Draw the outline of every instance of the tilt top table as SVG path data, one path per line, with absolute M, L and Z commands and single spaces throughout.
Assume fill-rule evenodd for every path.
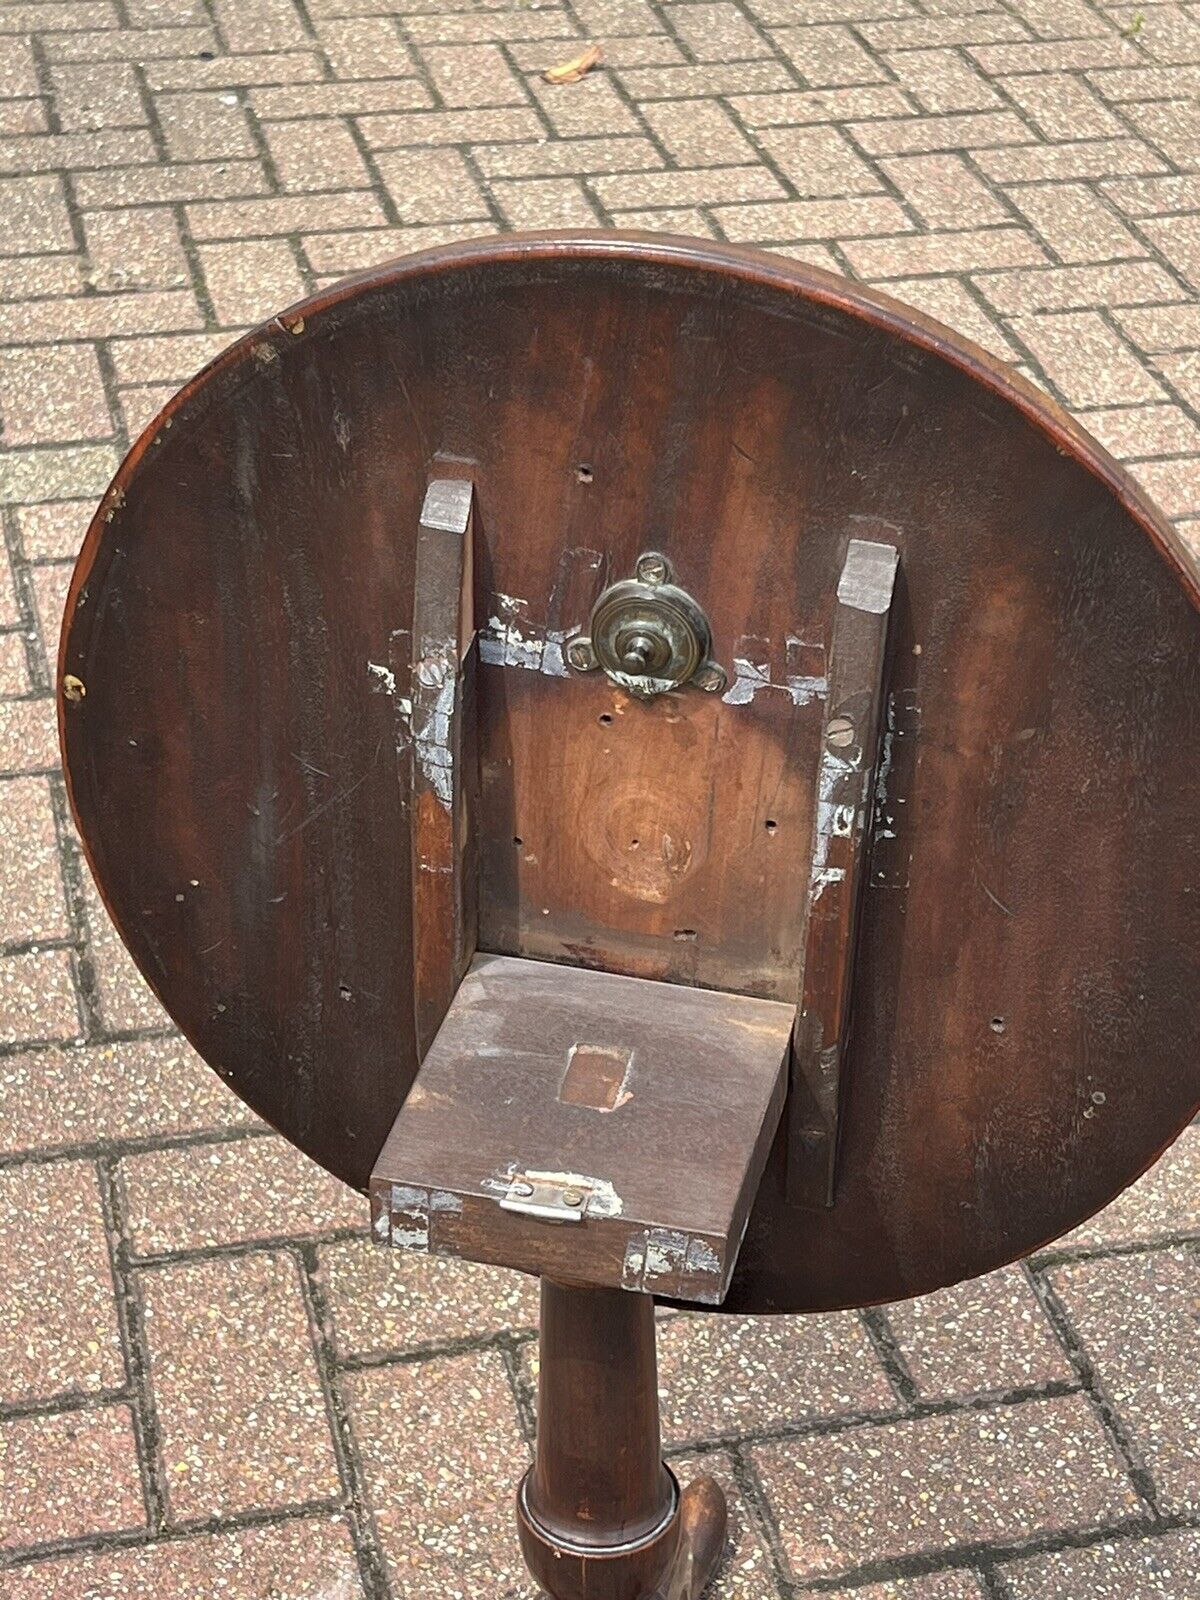
M 544 1280 L 537 1455 L 518 1493 L 518 1527 L 530 1571 L 556 1600 L 681 1600 L 698 1595 L 721 1557 L 725 1507 L 711 1479 L 680 1492 L 660 1453 L 653 1331 L 654 1297 L 712 1311 L 807 1312 L 912 1296 L 1000 1266 L 1076 1225 L 1145 1169 L 1198 1109 L 1200 635 L 1195 574 L 1172 531 L 1117 465 L 1051 402 L 967 342 L 888 299 L 799 264 L 708 242 L 608 233 L 519 236 L 448 246 L 343 282 L 248 334 L 180 393 L 137 442 L 96 512 L 70 590 L 58 681 L 67 780 L 88 858 L 115 923 L 165 1008 L 226 1082 L 304 1152 L 366 1193 L 379 1246 L 501 1263 Z

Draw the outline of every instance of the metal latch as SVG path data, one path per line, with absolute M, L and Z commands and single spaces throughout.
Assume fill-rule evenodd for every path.
M 614 583 L 596 599 L 587 631 L 567 641 L 565 655 L 569 666 L 580 674 L 601 668 L 610 680 L 637 697 L 647 700 L 690 683 L 708 692 L 722 692 L 726 683 L 725 671 L 711 658 L 711 634 L 707 616 L 693 597 L 677 585 L 668 558 L 657 551 L 645 551 L 637 560 L 634 577 Z
M 577 1184 L 565 1183 L 517 1173 L 512 1178 L 504 1195 L 499 1201 L 500 1208 L 552 1222 L 579 1222 L 584 1219 L 592 1193 L 588 1188 Z

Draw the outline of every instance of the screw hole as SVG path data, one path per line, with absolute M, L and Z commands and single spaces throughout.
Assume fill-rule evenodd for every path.
M 1003 1034 L 1006 1030 L 1006 1023 L 1004 1018 L 999 1016 L 994 1016 L 990 1021 L 989 1025 L 992 1031 L 998 1034 Z
M 767 818 L 764 824 L 765 830 L 770 834 L 775 833 L 778 825 L 775 819 Z
M 640 839 L 636 838 L 632 838 L 630 848 L 635 849 L 639 848 L 640 844 Z
M 514 847 L 519 848 L 523 847 L 523 839 L 518 836 L 513 836 L 513 843 Z
M 341 983 L 338 987 L 339 996 L 344 1000 L 349 1001 L 352 997 L 352 990 L 347 984 Z
M 578 482 L 582 484 L 589 484 L 593 482 L 594 478 L 594 472 L 592 466 L 586 463 L 581 463 L 577 465 L 575 474 Z
M 608 713 L 604 713 L 599 716 L 598 721 L 603 725 L 611 725 L 614 719 L 612 715 Z

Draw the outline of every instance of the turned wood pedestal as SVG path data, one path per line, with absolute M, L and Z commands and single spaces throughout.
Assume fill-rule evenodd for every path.
M 536 1580 L 553 1600 L 697 1600 L 718 1567 L 724 1548 L 728 1514 L 722 1490 L 709 1475 L 695 1479 L 683 1492 L 661 1455 L 653 1299 L 647 1295 L 606 1288 L 573 1287 L 542 1279 L 538 1426 L 535 1463 L 522 1480 L 517 1495 L 518 1528 L 525 1561 Z

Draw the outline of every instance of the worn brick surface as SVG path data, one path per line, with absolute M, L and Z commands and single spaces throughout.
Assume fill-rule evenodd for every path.
M 1010 1407 L 930 1417 L 879 1428 L 865 1427 L 759 1447 L 752 1455 L 779 1516 L 782 1541 L 792 1571 L 798 1579 L 831 1575 L 876 1561 L 959 1545 L 1018 1542 L 1038 1532 L 1083 1530 L 1133 1516 L 1140 1505 L 1112 1445 L 1087 1401 L 1078 1395 Z
M 928 1399 L 1031 1388 L 1039 1385 L 1071 1381 L 1074 1375 L 1064 1352 L 1046 1320 L 1034 1292 L 1018 1269 L 1014 1268 L 888 1308 L 887 1318 L 901 1357 L 921 1396 Z
M 34 1547 L 57 1540 L 144 1527 L 145 1513 L 139 1481 L 130 1411 L 122 1404 L 0 1421 L 0 1551 Z
M 135 1549 L 103 1549 L 20 1567 L 5 1575 L 3 1592 L 8 1600 L 186 1600 L 209 1596 L 241 1600 L 365 1600 L 350 1534 L 344 1519 L 325 1517 L 289 1521 L 281 1525 L 206 1535 Z
M 199 1249 L 247 1240 L 311 1234 L 364 1225 L 364 1202 L 340 1183 L 316 1170 L 286 1141 L 274 1137 L 163 1150 L 129 1157 L 121 1164 L 128 1198 L 131 1243 L 136 1254 L 149 1255 Z
M 495 1352 L 436 1358 L 421 1366 L 401 1365 L 356 1374 L 345 1382 L 350 1412 L 396 1600 L 424 1600 L 430 1595 L 449 1591 L 468 1600 L 489 1600 L 499 1592 L 512 1600 L 535 1600 L 536 1590 L 523 1572 L 512 1534 L 512 1494 L 530 1458 L 502 1360 Z M 436 1440 L 436 1463 L 431 1459 L 430 1440 Z
M 0 1594 L 66 1600 L 214 1595 L 342 1600 L 528 1593 L 512 1544 L 510 1489 L 528 1452 L 537 1286 L 517 1275 L 442 1261 L 390 1260 L 363 1237 L 364 1205 L 270 1137 L 176 1035 L 110 927 L 66 822 L 50 686 L 65 584 L 93 507 L 130 439 L 178 387 L 244 327 L 312 289 L 398 253 L 498 228 L 616 224 L 756 243 L 877 283 L 1027 371 L 1133 469 L 1200 555 L 1200 4 L 1184 0 L 530 0 L 14 0 L 0 8 L 0 1051 L 0 1568 Z M 714 1467 L 731 1490 L 737 1538 L 719 1600 L 793 1600 L 792 1583 L 880 1600 L 1194 1600 L 1197 1545 L 1196 1241 L 1200 1238 L 1200 1136 L 1194 1129 L 1140 1184 L 1021 1269 L 868 1315 L 796 1320 L 667 1317 L 661 1325 L 661 1384 L 669 1449 L 681 1475 Z M 552 87 L 540 75 L 596 39 L 606 61 L 579 84 Z
M 340 1486 L 296 1265 L 286 1254 L 266 1255 L 177 1266 L 144 1273 L 141 1279 L 169 1514 L 181 1520 L 219 1516 L 261 1506 L 286 1506 L 336 1498 Z
M 1105 1393 L 1119 1409 L 1136 1458 L 1150 1471 L 1163 1506 L 1178 1511 L 1200 1511 L 1200 1259 L 1194 1250 L 1178 1249 L 1155 1254 L 1085 1262 L 1057 1270 L 1050 1279 Z
M 0 1256 L 0 1402 L 14 1403 L 118 1389 L 126 1380 L 118 1333 L 112 1280 L 96 1170 L 88 1163 L 64 1162 L 0 1170 L 0 1235 L 21 1238 L 21 1250 Z

